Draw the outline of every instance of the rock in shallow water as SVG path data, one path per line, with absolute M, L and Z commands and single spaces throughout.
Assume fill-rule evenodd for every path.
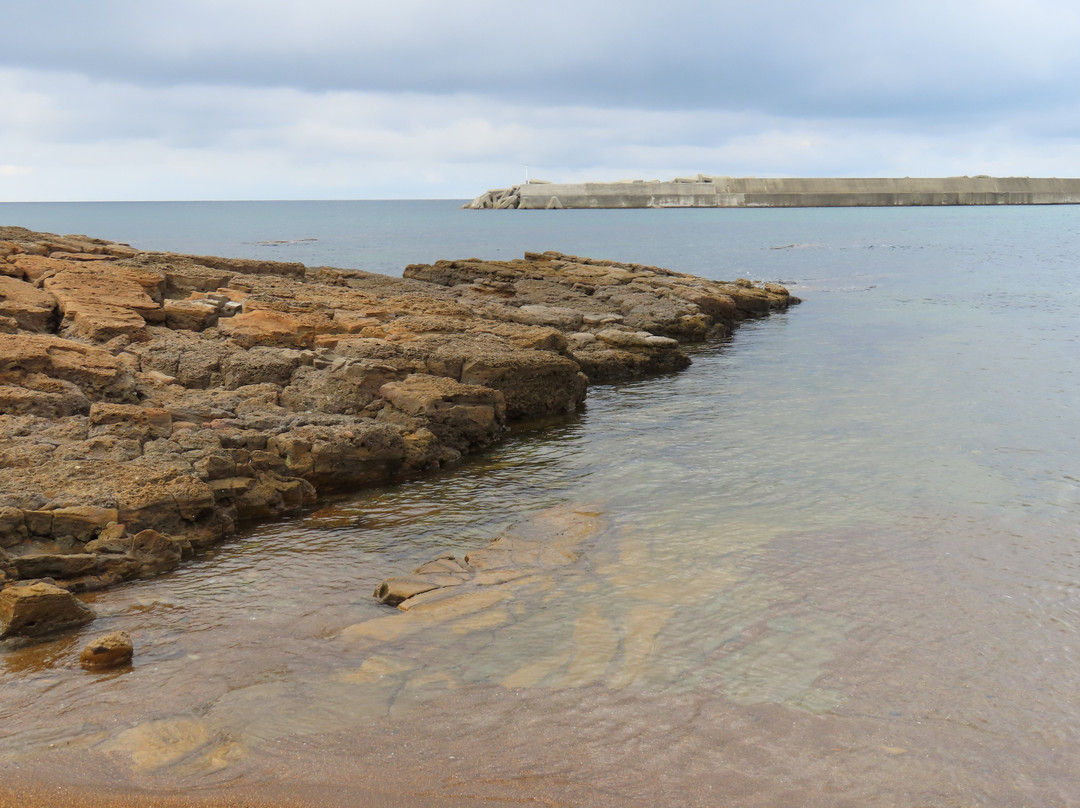
M 124 631 L 116 631 L 97 638 L 90 642 L 83 650 L 80 655 L 80 663 L 85 669 L 97 670 L 114 668 L 129 665 L 133 657 L 133 646 L 132 641 L 128 633 Z
M 68 591 L 45 581 L 36 581 L 8 587 L 0 592 L 0 639 L 16 636 L 35 637 L 84 625 L 95 618 L 94 612 Z

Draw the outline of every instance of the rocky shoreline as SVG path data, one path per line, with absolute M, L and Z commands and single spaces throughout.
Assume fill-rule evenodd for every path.
M 296 512 L 324 493 L 385 484 L 440 468 L 498 440 L 514 422 L 572 412 L 582 404 L 588 385 L 681 369 L 690 363 L 678 345 L 726 335 L 740 322 L 798 302 L 780 285 L 711 281 L 654 267 L 543 252 L 512 261 L 459 260 L 409 266 L 402 278 L 302 264 L 150 252 L 85 236 L 62 236 L 0 226 L 0 589 L 0 636 L 36 634 L 57 628 L 18 611 L 51 587 L 62 595 L 97 589 L 174 568 L 194 552 L 224 539 L 242 522 Z

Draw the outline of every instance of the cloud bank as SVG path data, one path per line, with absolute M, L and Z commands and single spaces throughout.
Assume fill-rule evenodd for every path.
M 465 197 L 530 176 L 560 181 L 660 178 L 700 172 L 731 175 L 906 176 L 974 173 L 1080 176 L 1080 106 L 1075 91 L 1080 75 L 1080 14 L 1067 3 L 966 0 L 907 3 L 763 0 L 756 3 L 627 0 L 618 6 L 587 0 L 526 5 L 471 0 L 455 3 L 399 0 L 395 4 L 218 0 L 166 5 L 110 0 L 90 4 L 40 1 L 7 11 L 12 32 L 0 53 L 0 101 L 6 117 L 0 132 L 0 200 Z

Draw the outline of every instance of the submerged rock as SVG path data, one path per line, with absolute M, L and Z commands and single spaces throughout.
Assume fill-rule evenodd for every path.
M 589 384 L 675 370 L 690 364 L 678 341 L 726 335 L 739 321 L 796 303 L 781 286 L 715 282 L 650 266 L 543 253 L 512 261 L 446 261 L 407 267 L 404 278 L 297 264 L 146 252 L 86 236 L 62 236 L 0 226 L 0 551 L 0 585 L 51 576 L 75 592 L 172 569 L 195 550 L 229 535 L 240 521 L 288 514 L 314 502 L 319 493 L 389 483 L 445 466 L 500 439 L 515 421 L 568 414 L 582 405 Z
M 549 508 L 510 527 L 485 547 L 468 554 L 460 561 L 451 554 L 444 554 L 416 569 L 409 575 L 387 579 L 374 592 L 375 599 L 405 612 L 440 601 L 440 613 L 447 604 L 441 604 L 443 598 L 452 596 L 455 604 L 482 602 L 490 606 L 502 599 L 498 597 L 488 603 L 489 595 L 471 596 L 478 588 L 498 588 L 536 573 L 577 562 L 579 545 L 599 533 L 605 522 L 601 515 L 584 505 L 565 505 Z

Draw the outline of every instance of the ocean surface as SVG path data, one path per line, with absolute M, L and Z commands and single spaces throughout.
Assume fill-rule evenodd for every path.
M 0 224 L 103 237 L 152 249 L 353 267 L 398 275 L 408 263 L 450 258 L 507 259 L 546 250 L 659 265 L 712 278 L 781 281 L 806 302 L 786 313 L 744 324 L 730 340 L 693 348 L 693 367 L 676 375 L 592 389 L 583 412 L 542 429 L 520 430 L 493 450 L 432 477 L 335 500 L 298 519 L 255 526 L 182 570 L 94 596 L 100 619 L 77 635 L 27 649 L 0 651 L 0 792 L 17 787 L 244 798 L 305 804 L 557 805 L 848 806 L 1080 806 L 1080 207 L 463 211 L 455 201 L 322 202 L 0 204 Z M 343 641 L 346 627 L 386 613 L 369 595 L 377 583 L 446 551 L 465 554 L 531 512 L 585 502 L 608 526 L 583 549 L 582 562 L 519 594 L 510 606 L 376 646 Z M 77 653 L 92 635 L 129 629 L 138 649 L 129 672 L 93 675 L 77 669 Z

